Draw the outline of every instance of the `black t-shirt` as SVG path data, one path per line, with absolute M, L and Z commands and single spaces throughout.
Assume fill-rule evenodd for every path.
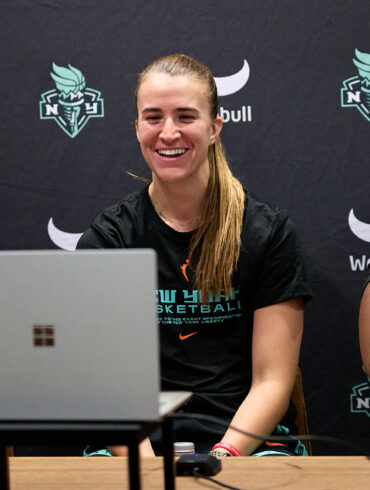
M 251 345 L 254 310 L 294 298 L 302 297 L 306 300 L 311 296 L 303 265 L 301 253 L 294 226 L 284 211 L 259 201 L 247 193 L 240 256 L 237 269 L 233 277 L 233 296 L 211 297 L 207 304 L 202 304 L 193 283 L 194 277 L 187 260 L 192 232 L 177 232 L 163 222 L 154 209 L 148 194 L 148 186 L 105 210 L 96 217 L 78 243 L 78 248 L 154 248 L 158 257 L 158 280 L 157 305 L 161 344 L 161 377 L 163 390 L 185 390 L 194 392 L 191 410 L 230 419 L 248 393 L 251 382 Z

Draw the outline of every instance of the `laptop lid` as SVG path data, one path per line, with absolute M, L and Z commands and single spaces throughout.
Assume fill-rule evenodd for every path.
M 0 420 L 153 420 L 159 416 L 159 339 L 155 304 L 156 276 L 156 256 L 154 251 L 147 249 L 108 250 L 0 252 Z

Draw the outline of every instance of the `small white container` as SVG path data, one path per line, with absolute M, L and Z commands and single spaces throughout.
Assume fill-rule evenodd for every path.
M 173 446 L 174 454 L 174 456 L 181 456 L 185 454 L 194 454 L 195 452 L 194 443 L 192 442 L 175 442 Z

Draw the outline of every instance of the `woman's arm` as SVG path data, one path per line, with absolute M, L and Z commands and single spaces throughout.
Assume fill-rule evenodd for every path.
M 303 301 L 298 298 L 255 310 L 254 316 L 252 350 L 252 382 L 251 389 L 234 416 L 231 425 L 249 432 L 261 434 L 270 434 L 283 417 L 287 411 L 292 390 L 294 386 L 303 328 Z M 249 455 L 263 442 L 235 431 L 229 428 L 221 441 L 234 445 L 243 455 Z
M 359 337 L 361 353 L 362 360 L 366 374 L 370 377 L 370 284 L 369 282 L 365 289 L 361 300 L 359 318 Z

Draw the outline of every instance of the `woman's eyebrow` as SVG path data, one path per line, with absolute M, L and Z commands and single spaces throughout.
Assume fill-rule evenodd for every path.
M 194 112 L 199 113 L 199 110 L 195 108 L 191 107 L 178 107 L 177 109 L 176 107 L 176 112 Z M 151 112 L 162 112 L 162 109 L 155 107 L 149 107 L 145 108 L 141 111 L 143 114 Z
M 199 110 L 195 108 L 191 107 L 180 107 L 175 110 L 179 112 L 181 111 L 182 112 L 199 112 Z
M 153 107 L 149 107 L 144 109 L 143 108 L 142 113 L 153 112 L 161 112 L 161 110 L 162 109 Z

